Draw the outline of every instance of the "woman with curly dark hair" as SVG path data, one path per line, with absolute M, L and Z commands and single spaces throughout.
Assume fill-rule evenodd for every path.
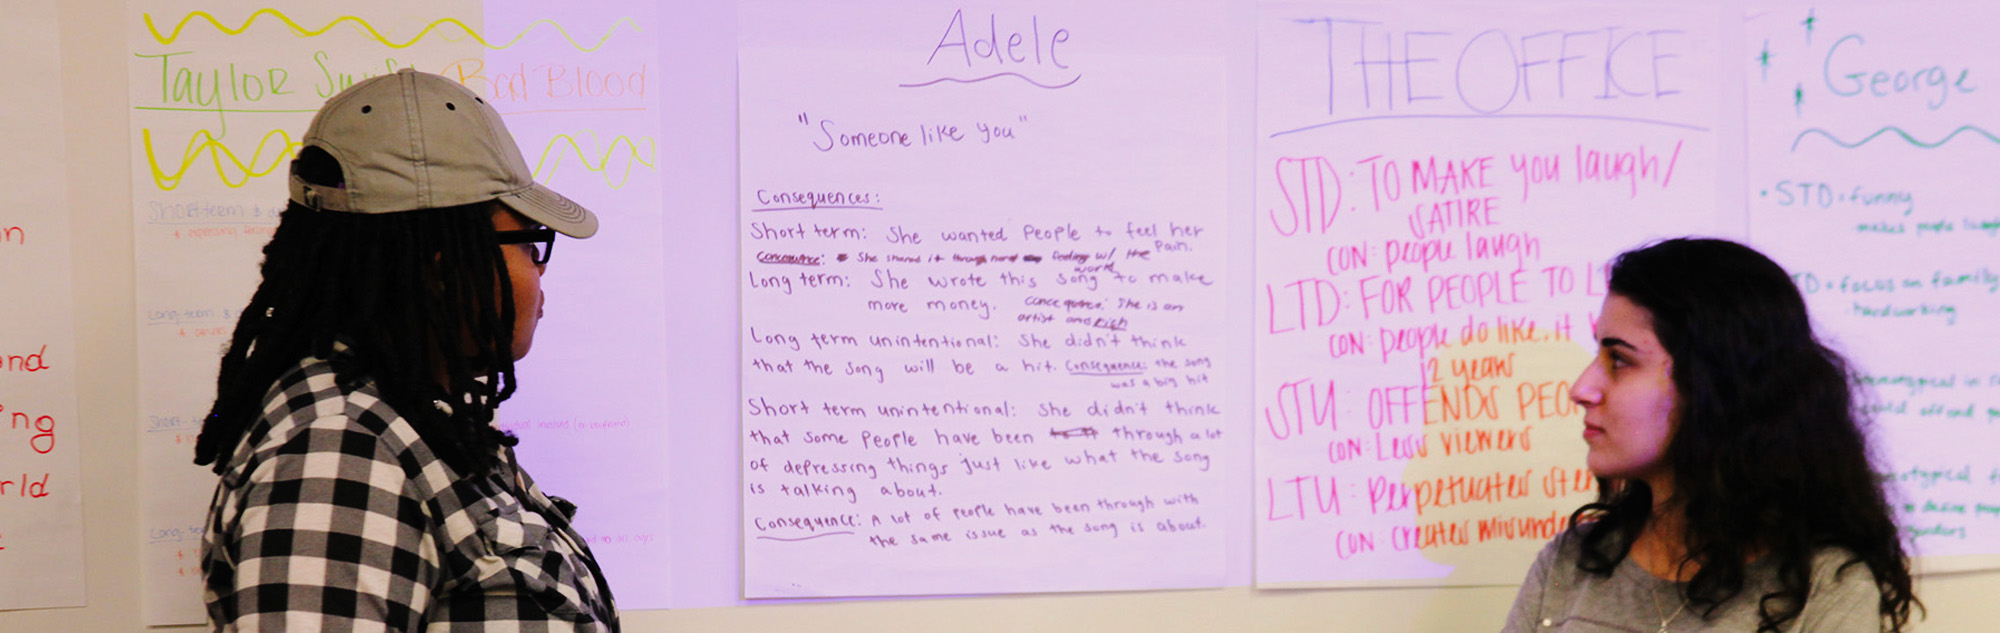
M 1504 631 L 1617 631 L 1903 632 L 1916 601 L 1907 558 L 1868 450 L 1863 409 L 1855 398 L 1848 364 L 1814 336 L 1802 296 L 1781 267 L 1749 247 L 1720 239 L 1672 239 L 1624 253 L 1610 266 L 1609 289 L 1596 330 L 1600 351 L 1573 386 L 1573 398 L 1583 408 L 1589 467 L 1600 479 L 1600 497 L 1572 515 L 1572 528 L 1543 549 L 1518 595 Z

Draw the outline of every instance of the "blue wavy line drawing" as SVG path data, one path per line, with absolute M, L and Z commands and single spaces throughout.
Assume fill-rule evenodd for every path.
M 1979 127 L 1970 124 L 1961 126 L 1934 143 L 1929 143 L 1919 140 L 1897 126 L 1886 126 L 1862 139 L 1853 143 L 1845 142 L 1831 133 L 1820 128 L 1810 128 L 1800 132 L 1790 148 L 1795 151 L 1806 136 L 1816 133 L 1843 148 L 1852 149 L 1865 144 L 1886 133 L 1893 132 L 1912 145 L 1920 148 L 1931 149 L 1944 145 L 1962 133 L 1969 131 L 1979 134 L 1995 144 L 2000 144 L 2000 137 Z
M 964 79 L 949 77 L 945 77 L 921 83 L 909 84 L 899 84 L 899 87 L 908 88 L 924 87 L 947 81 L 959 83 L 975 83 L 1006 76 L 1011 76 L 1041 88 L 1050 89 L 1056 89 L 1065 88 L 1077 82 L 1081 78 L 1080 74 L 1064 83 L 1053 85 L 1046 85 L 1018 73 L 1010 72 L 1003 72 L 972 79 Z

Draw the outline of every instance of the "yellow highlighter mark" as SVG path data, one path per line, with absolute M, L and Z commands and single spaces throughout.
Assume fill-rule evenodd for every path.
M 430 22 L 414 36 L 402 42 L 393 41 L 365 19 L 355 16 L 342 16 L 318 28 L 304 26 L 281 11 L 273 8 L 263 8 L 252 13 L 238 26 L 232 28 L 210 13 L 203 11 L 189 12 L 167 33 L 162 34 L 150 13 L 143 14 L 142 19 L 155 41 L 162 45 L 171 45 L 180 38 L 184 30 L 196 20 L 204 21 L 223 34 L 235 36 L 246 32 L 262 17 L 269 16 L 280 21 L 299 37 L 316 37 L 324 34 L 343 23 L 349 23 L 367 36 L 390 48 L 401 49 L 409 47 L 443 26 L 453 27 L 488 49 L 505 49 L 511 47 L 537 28 L 545 25 L 555 29 L 571 46 L 582 52 L 593 52 L 602 47 L 622 24 L 636 32 L 643 30 L 630 18 L 621 18 L 615 21 L 594 44 L 586 45 L 577 41 L 563 26 L 552 20 L 537 20 L 503 43 L 494 43 L 465 23 L 455 18 L 443 18 Z M 439 36 L 451 39 L 449 35 L 441 31 Z
M 285 129 L 269 131 L 246 153 L 231 147 L 205 129 L 193 134 L 176 161 L 164 165 L 154 143 L 150 129 L 141 129 L 142 143 L 153 181 L 161 191 L 176 190 L 206 153 L 221 184 L 230 188 L 242 188 L 252 179 L 275 173 L 301 146 Z M 584 148 L 586 144 L 594 148 L 601 144 L 595 132 L 586 132 L 578 136 L 557 135 L 550 140 L 537 160 L 533 175 L 538 181 L 549 182 L 572 153 L 585 170 L 601 174 L 608 188 L 619 189 L 628 184 L 635 164 L 650 170 L 655 168 L 656 141 L 649 137 L 616 136 L 599 151 Z M 586 138 L 588 143 L 579 141 L 579 136 Z
M 246 162 L 239 154 L 206 130 L 198 131 L 192 136 L 180 157 L 178 166 L 170 172 L 163 170 L 154 148 L 150 129 L 142 129 L 142 142 L 155 186 L 164 191 L 171 191 L 179 187 L 187 173 L 205 152 L 209 154 L 220 182 L 228 188 L 241 188 L 252 179 L 273 173 L 301 146 L 284 130 L 272 130 L 259 139 Z M 267 149 L 277 148 L 267 156 Z
M 628 183 L 634 164 L 642 165 L 649 170 L 655 167 L 656 141 L 649 137 L 632 138 L 622 135 L 616 136 L 599 152 L 595 152 L 596 162 L 592 163 L 593 152 L 584 149 L 575 136 L 559 134 L 550 139 L 536 162 L 533 175 L 537 181 L 548 183 L 569 154 L 574 153 L 579 163 L 587 170 L 602 173 L 607 187 L 621 189 Z M 622 168 L 614 181 L 612 162 L 617 158 L 623 158 Z M 600 144 L 596 132 L 585 131 L 592 147 Z M 625 152 L 618 151 L 622 144 Z

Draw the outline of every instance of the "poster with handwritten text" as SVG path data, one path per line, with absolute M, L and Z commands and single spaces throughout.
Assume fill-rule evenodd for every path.
M 1122 11 L 1030 3 L 997 5 L 805 3 L 748 5 L 741 14 L 740 52 L 743 536 L 746 598 L 1137 589 L 1220 585 L 1229 517 L 1220 515 L 1229 447 L 1242 427 L 1223 416 L 1220 368 L 1226 272 L 1223 72 L 1219 5 L 1138 3 Z
M 2000 212 L 1971 173 L 2000 155 L 2000 49 L 1987 27 L 2000 13 L 1990 5 L 1963 4 L 1914 13 L 1869 6 L 1760 9 L 1746 12 L 1748 202 L 1751 239 L 1794 273 L 1817 324 L 1853 362 L 1870 394 L 1878 461 L 1907 542 L 1926 572 L 2000 567 L 2000 462 L 1992 450 L 2000 436 L 2000 363 L 1992 355 L 2000 338 Z
M 0 330 L 0 610 L 84 605 L 84 538 L 77 400 L 76 350 L 71 303 L 71 248 L 66 197 L 62 97 L 55 3 L 47 0 L 10 4 L 8 18 L 0 23 L 0 55 L 14 61 L 10 88 L 0 99 L 0 175 L 0 235 L 0 323 L 8 324 Z
M 139 337 L 145 619 L 150 625 L 201 622 L 199 550 L 215 477 L 192 463 L 192 443 L 213 397 L 216 362 L 258 277 L 257 263 L 286 203 L 286 171 L 311 117 L 327 97 L 360 80 L 410 67 L 456 79 L 500 110 L 538 180 L 597 212 L 602 231 L 587 241 L 560 239 L 542 282 L 548 297 L 532 353 L 516 366 L 520 391 L 500 409 L 496 425 L 523 438 L 516 452 L 543 489 L 579 504 L 578 526 L 618 585 L 621 608 L 663 607 L 666 602 L 666 423 L 658 386 L 665 380 L 664 280 L 656 140 L 661 113 L 652 2 L 560 3 L 505 1 L 292 3 L 281 9 L 241 3 L 134 0 L 128 8 Z
M 1265 7 L 1259 19 L 1257 56 L 1255 468 L 1256 580 L 1259 586 L 1515 585 L 1541 545 L 1565 528 L 1569 513 L 1596 494 L 1569 385 L 1594 353 L 1593 324 L 1603 298 L 1605 260 L 1652 237 L 1715 232 L 1715 87 L 1705 80 L 1715 62 L 1713 18 L 1700 11 L 1549 4 L 1434 8 L 1327 4 Z

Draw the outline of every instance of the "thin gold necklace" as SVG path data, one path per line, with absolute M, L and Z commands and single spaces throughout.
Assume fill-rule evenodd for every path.
M 1687 601 L 1683 596 L 1678 606 L 1671 614 L 1663 616 L 1662 615 L 1657 633 L 1669 633 L 1669 625 L 1687 608 Z M 1652 602 L 1656 609 L 1656 615 L 1663 613 L 1664 609 L 1658 604 L 1657 597 L 1657 590 L 1649 595 Z

